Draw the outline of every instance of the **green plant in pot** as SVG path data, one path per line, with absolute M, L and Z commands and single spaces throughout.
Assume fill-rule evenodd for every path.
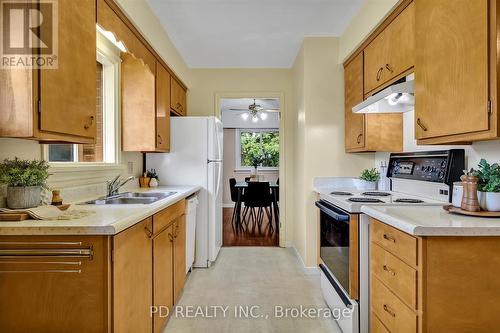
M 260 167 L 265 160 L 263 156 L 259 154 L 258 156 L 257 154 L 252 156 L 251 161 L 252 165 L 254 168 L 251 174 L 251 178 L 256 178 L 254 179 L 258 180 L 258 176 L 257 169 L 259 165 Z
M 46 183 L 49 176 L 48 170 L 49 166 L 47 162 L 42 160 L 22 160 L 17 158 L 11 159 L 5 159 L 0 165 L 0 183 L 7 185 L 7 206 L 12 209 L 25 209 L 39 206 L 41 202 L 41 194 L 42 188 L 47 188 Z
M 374 168 L 370 169 L 367 169 L 363 170 L 360 176 L 360 180 L 364 183 L 363 186 L 367 189 L 371 190 L 375 190 L 377 187 L 377 182 L 379 181 L 380 177 L 380 173 Z
M 478 198 L 480 205 L 483 210 L 492 211 L 500 211 L 500 165 L 497 163 L 492 164 L 488 163 L 485 159 L 481 159 L 477 169 L 472 173 L 479 178 L 478 187 Z

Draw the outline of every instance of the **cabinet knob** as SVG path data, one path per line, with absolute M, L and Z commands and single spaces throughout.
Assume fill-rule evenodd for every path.
M 94 116 L 90 116 L 88 122 L 84 125 L 84 129 L 86 129 L 86 130 L 90 128 L 93 125 L 94 121 Z
M 376 80 L 379 81 L 380 81 L 382 73 L 384 68 L 382 67 L 380 67 L 377 73 Z
M 160 134 L 156 135 L 158 136 L 158 143 L 161 145 L 163 142 L 162 136 Z
M 147 227 L 144 228 L 144 229 L 146 233 L 149 238 L 152 238 L 153 234 L 153 232 Z
M 428 130 L 427 128 L 422 122 L 420 118 L 418 118 L 417 121 L 417 123 L 419 126 L 423 131 L 427 131 Z
M 383 270 L 387 272 L 393 276 L 397 275 L 396 274 L 396 273 L 393 269 L 386 265 L 383 265 Z
M 175 241 L 174 240 L 174 236 L 170 233 L 168 233 L 168 237 L 171 242 Z
M 386 66 L 385 66 L 388 71 L 392 73 L 394 72 L 394 71 L 391 65 L 390 64 L 386 64 Z
M 359 134 L 357 138 L 357 144 L 360 144 L 361 142 L 361 140 L 363 136 L 363 134 Z

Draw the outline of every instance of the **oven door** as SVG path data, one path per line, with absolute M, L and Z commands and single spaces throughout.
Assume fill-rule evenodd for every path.
M 323 263 L 320 266 L 322 294 L 327 304 L 334 312 L 340 310 L 347 315 L 336 319 L 343 333 L 355 333 L 359 332 L 359 303 L 349 295 L 350 273 L 349 275 L 350 253 L 350 215 L 346 212 L 324 201 L 319 201 L 315 204 L 320 210 L 320 257 Z

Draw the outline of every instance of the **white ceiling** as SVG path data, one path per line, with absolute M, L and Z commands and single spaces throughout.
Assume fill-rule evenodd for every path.
M 349 22 L 358 10 L 363 0 L 146 0 L 184 59 L 189 66 L 195 68 L 287 68 L 291 67 L 304 37 L 311 36 L 340 36 Z

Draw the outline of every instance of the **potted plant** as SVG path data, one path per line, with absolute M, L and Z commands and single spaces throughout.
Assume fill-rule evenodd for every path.
M 49 176 L 48 170 L 49 166 L 47 162 L 42 160 L 22 160 L 17 158 L 11 159 L 5 159 L 0 165 L 0 183 L 7 185 L 7 206 L 12 209 L 25 209 L 39 206 L 41 202 L 41 194 L 42 188 L 47 189 L 46 182 Z
M 379 181 L 380 177 L 380 173 L 374 168 L 370 169 L 366 169 L 362 171 L 360 178 L 363 184 L 363 187 L 368 190 L 375 190 L 377 187 L 377 182 Z
M 490 164 L 484 159 L 481 160 L 478 166 L 478 170 L 474 170 L 474 175 L 479 178 L 478 187 L 478 198 L 480 205 L 483 210 L 490 211 L 500 211 L 500 166 L 498 163 Z

